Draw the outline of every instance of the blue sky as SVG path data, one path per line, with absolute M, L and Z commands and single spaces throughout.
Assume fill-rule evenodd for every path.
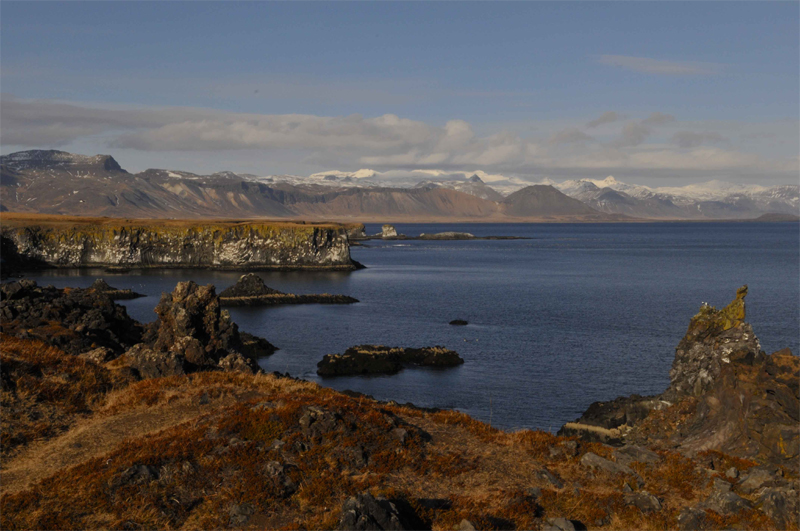
M 57 148 L 89 154 L 110 152 L 129 170 L 158 166 L 206 173 L 224 169 L 257 173 L 303 173 L 331 169 L 479 169 L 537 180 L 542 178 L 601 177 L 613 173 L 642 183 L 675 184 L 719 178 L 734 181 L 793 182 L 797 181 L 800 77 L 800 4 L 793 2 L 445 3 L 1 2 L 0 67 L 2 152 L 34 148 Z M 606 123 L 588 125 L 604 114 Z

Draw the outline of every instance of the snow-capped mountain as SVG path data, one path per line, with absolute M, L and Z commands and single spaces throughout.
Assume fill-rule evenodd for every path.
M 602 212 L 652 218 L 701 219 L 733 219 L 757 217 L 764 213 L 797 214 L 800 210 L 800 186 L 786 185 L 769 187 L 714 181 L 678 187 L 662 187 L 654 188 L 621 182 L 610 176 L 602 180 L 587 179 L 566 181 L 553 185 L 567 195 L 580 200 Z
M 651 187 L 623 182 L 614 178 L 567 180 L 559 183 L 546 179 L 537 183 L 517 177 L 476 171 L 470 172 L 439 170 L 391 170 L 383 172 L 370 169 L 351 171 L 330 170 L 306 176 L 290 175 L 261 176 L 224 171 L 203 175 L 177 170 L 151 169 L 135 174 L 128 173 L 111 157 L 106 155 L 86 156 L 57 151 L 30 150 L 1 157 L 0 201 L 4 209 L 63 213 L 82 212 L 98 214 L 159 216 L 190 215 L 228 215 L 233 213 L 284 217 L 293 215 L 334 216 L 391 214 L 393 208 L 404 215 L 449 216 L 482 217 L 507 214 L 515 209 L 532 218 L 552 208 L 556 197 L 572 215 L 588 215 L 566 201 L 568 196 L 605 215 L 650 219 L 752 219 L 766 214 L 797 215 L 800 211 L 800 194 L 797 185 L 771 186 L 747 185 L 715 181 L 678 187 Z M 522 189 L 528 190 L 509 203 L 509 197 Z

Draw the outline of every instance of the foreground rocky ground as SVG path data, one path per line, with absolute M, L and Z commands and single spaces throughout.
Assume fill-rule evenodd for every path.
M 156 323 L 140 326 L 103 295 L 83 290 L 56 290 L 28 284 L 2 286 L 2 452 L 0 520 L 3 529 L 150 529 L 173 528 L 364 529 L 735 529 L 797 529 L 797 456 L 774 460 L 773 453 L 709 438 L 702 448 L 691 445 L 695 424 L 722 418 L 697 406 L 719 396 L 730 365 L 758 372 L 759 378 L 745 381 L 749 391 L 769 402 L 778 416 L 797 403 L 796 388 L 784 383 L 797 373 L 797 357 L 782 355 L 737 358 L 723 345 L 733 328 L 745 334 L 743 299 L 740 313 L 701 311 L 710 325 L 679 349 L 675 374 L 687 374 L 684 363 L 705 363 L 705 377 L 682 399 L 642 412 L 629 429 L 605 443 L 535 431 L 502 432 L 457 412 L 426 410 L 339 393 L 312 383 L 257 371 L 243 352 L 245 342 L 220 306 L 212 288 L 183 283 L 159 303 Z M 665 434 L 646 438 L 647 426 L 657 426 Z M 762 412 L 759 419 L 770 425 L 770 413 Z M 713 361 L 728 356 L 716 372 Z M 700 326 L 696 316 L 687 336 Z M 588 427 L 576 434 L 590 440 Z M 687 425 L 682 419 L 702 417 Z

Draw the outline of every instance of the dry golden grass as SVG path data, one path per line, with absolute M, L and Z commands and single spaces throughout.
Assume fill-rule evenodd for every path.
M 662 499 L 663 510 L 647 514 L 625 503 L 622 488 L 626 482 L 639 489 L 631 477 L 596 473 L 579 464 L 580 456 L 589 451 L 611 459 L 613 449 L 597 443 L 580 443 L 576 452 L 562 451 L 569 439 L 538 431 L 503 432 L 455 411 L 430 412 L 343 395 L 312 383 L 263 375 L 214 372 L 142 381 L 118 387 L 103 387 L 99 376 L 79 384 L 91 401 L 91 408 L 63 434 L 28 445 L 25 456 L 3 459 L 4 494 L 0 500 L 0 525 L 3 529 L 170 528 L 204 529 L 230 526 L 231 507 L 247 503 L 255 512 L 247 524 L 254 528 L 287 529 L 328 529 L 337 526 L 342 501 L 364 490 L 409 504 L 427 527 L 448 531 L 465 519 L 483 529 L 537 529 L 547 517 L 563 517 L 578 520 L 593 528 L 657 530 L 673 528 L 682 508 L 696 505 L 708 495 L 713 472 L 703 467 L 711 459 L 745 469 L 749 463 L 721 454 L 693 459 L 662 450 L 658 465 L 633 464 L 647 491 Z M 776 524 L 754 509 L 730 518 L 708 513 L 714 528 L 774 529 Z M 86 368 L 86 363 L 51 350 L 38 350 L 23 341 L 16 348 L 46 366 Z M 8 471 L 35 470 L 32 483 L 18 482 L 9 490 L 5 478 Z M 311 412 L 329 425 L 315 432 L 300 424 Z M 150 467 L 153 477 L 130 479 L 132 467 Z M 542 469 L 554 474 L 563 485 L 559 488 L 542 477 Z M 114 375 L 114 361 L 104 367 L 88 368 Z M 434 498 L 446 501 L 436 509 L 422 501 Z M 269 471 L 273 461 L 285 468 L 278 476 Z M 40 390 L 44 399 L 58 402 L 52 392 Z M 45 460 L 45 454 L 62 454 L 63 460 Z M 74 442 L 87 443 L 84 449 L 70 449 Z M 404 442 L 395 434 L 398 429 L 405 430 Z M 102 439 L 102 444 L 89 444 L 92 439 Z
M 76 216 L 7 212 L 3 212 L 0 216 L 0 225 L 7 227 L 22 227 L 34 225 L 56 228 L 91 226 L 118 225 L 123 224 L 128 225 L 174 227 L 194 227 L 202 225 L 222 228 L 255 223 L 268 224 L 277 228 L 304 227 L 311 225 L 322 228 L 337 228 L 343 226 L 353 226 L 357 224 L 352 222 L 337 223 L 321 221 L 308 222 L 297 220 L 258 218 L 236 219 L 209 218 L 205 219 L 168 219 L 124 218 Z

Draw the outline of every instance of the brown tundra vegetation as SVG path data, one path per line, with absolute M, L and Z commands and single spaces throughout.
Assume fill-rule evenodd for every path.
M 4 321 L 15 334 L 2 333 L 2 470 L 1 525 L 3 529 L 187 529 L 235 528 L 254 529 L 620 529 L 797 529 L 797 457 L 775 461 L 761 452 L 748 457 L 737 446 L 730 455 L 712 447 L 688 450 L 651 434 L 659 422 L 671 425 L 670 436 L 678 432 L 704 394 L 687 396 L 648 416 L 635 443 L 599 442 L 581 434 L 563 437 L 540 431 L 503 432 L 461 413 L 379 402 L 365 396 L 340 393 L 310 382 L 254 370 L 246 364 L 169 365 L 186 369 L 147 379 L 133 369 L 126 353 L 103 357 L 66 353 L 40 334 L 35 339 Z M 201 333 L 164 319 L 161 325 L 179 345 Z M 797 357 L 779 361 L 797 373 Z M 739 326 L 744 316 L 742 312 L 721 328 Z M 234 328 L 224 328 L 228 344 L 235 344 Z M 151 352 L 178 359 L 175 349 Z

